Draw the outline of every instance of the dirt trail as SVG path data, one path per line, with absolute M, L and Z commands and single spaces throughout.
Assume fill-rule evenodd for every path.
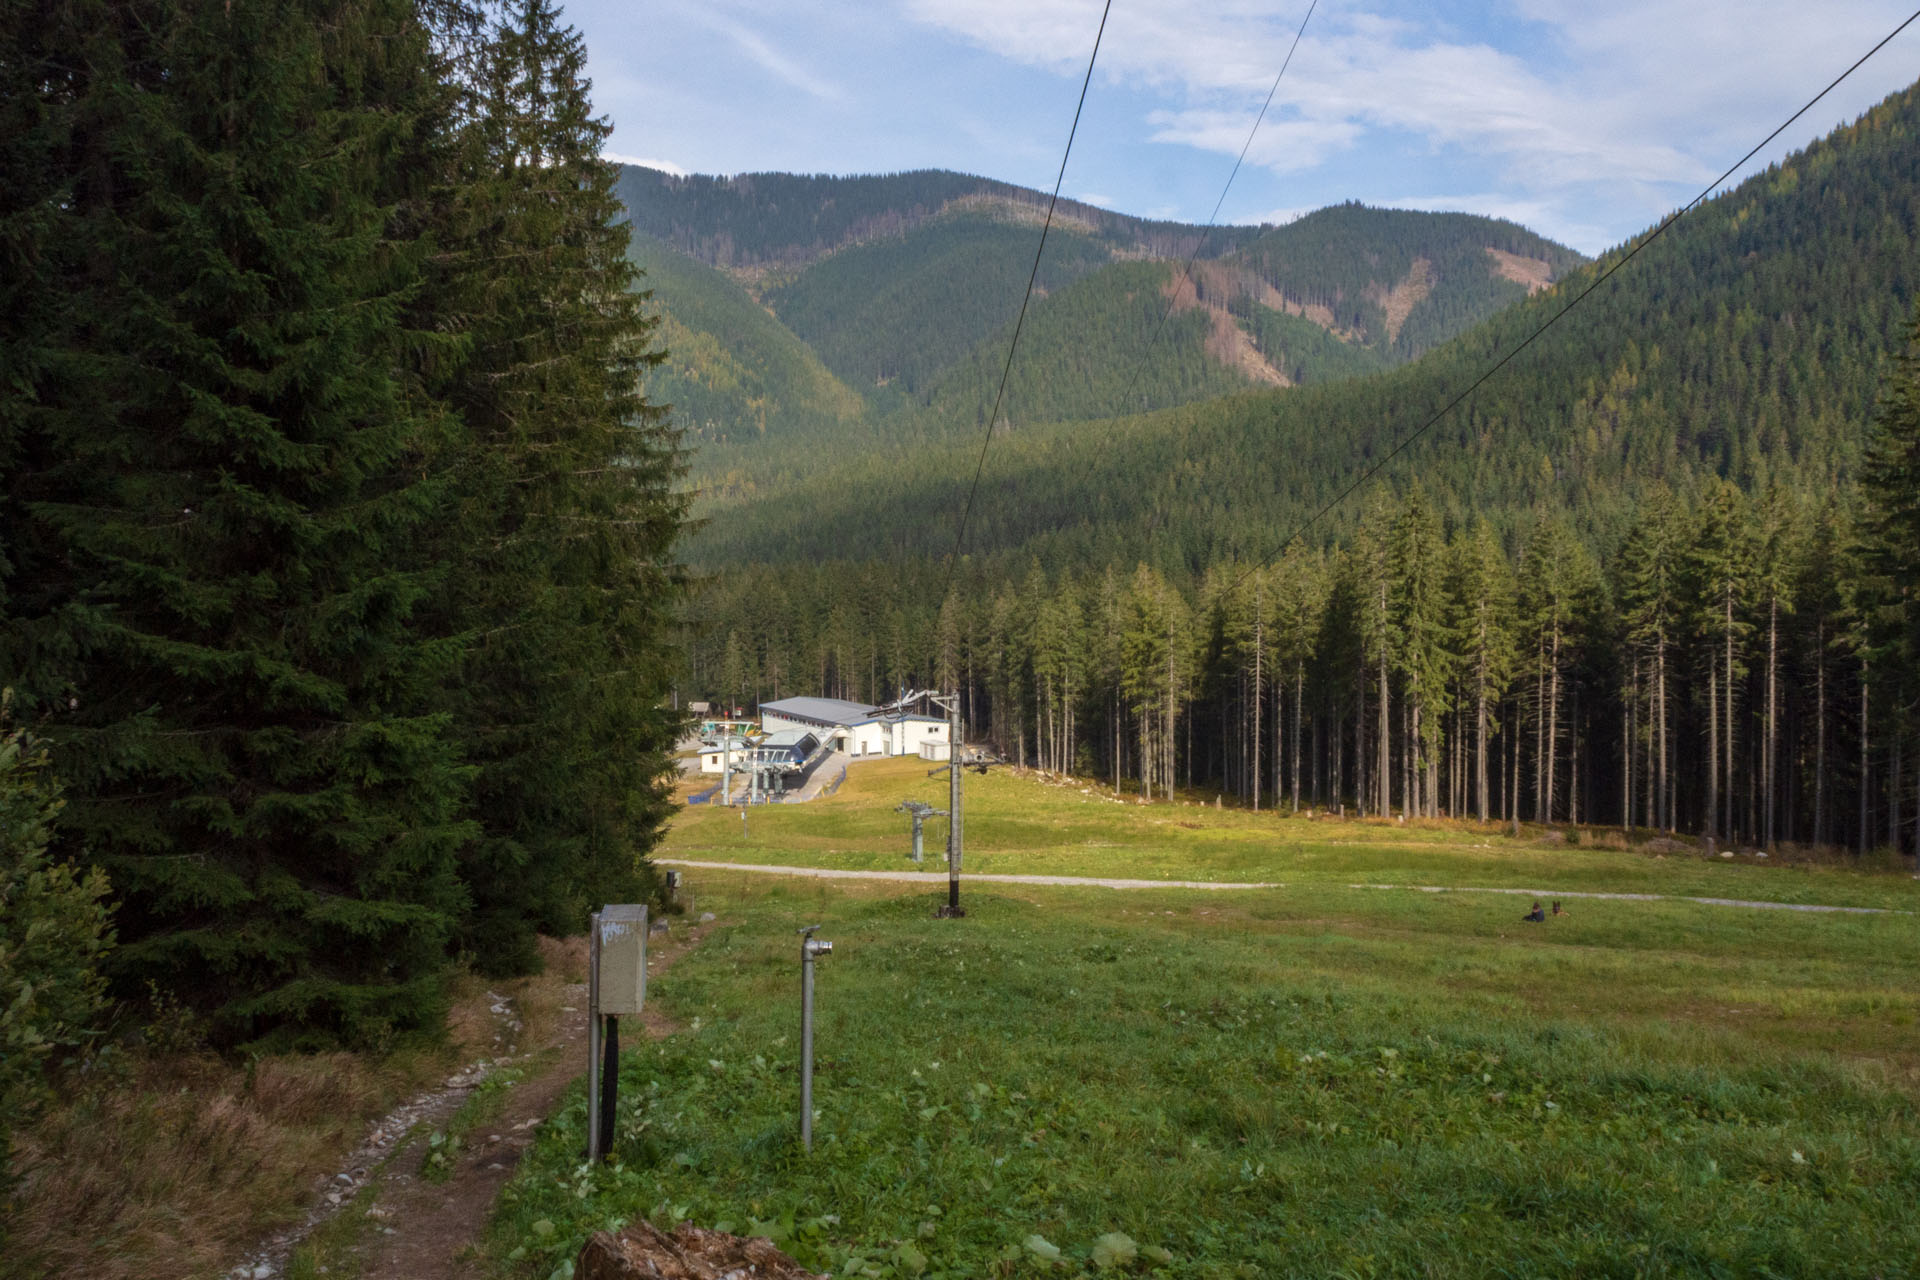
M 583 1071 L 588 1019 L 586 986 L 576 983 L 574 997 L 542 1052 L 538 1071 L 510 1089 L 500 1115 L 474 1129 L 444 1183 L 431 1183 L 405 1168 L 413 1161 L 397 1161 L 380 1189 L 379 1202 L 365 1212 L 380 1225 L 362 1240 L 359 1275 L 365 1280 L 477 1280 L 485 1274 L 475 1247 L 501 1190 L 514 1175 L 523 1152 L 532 1145 L 537 1127 L 552 1113 L 559 1098 Z M 657 975 L 700 941 L 704 927 L 680 925 L 666 933 L 655 933 L 649 943 L 648 974 Z M 673 1028 L 663 1016 L 650 1006 L 641 1017 L 648 1037 L 664 1036 Z
M 268 1240 L 227 1275 L 234 1280 L 280 1280 L 294 1251 L 328 1221 L 344 1213 L 365 1218 L 345 1270 L 366 1280 L 478 1280 L 484 1273 L 475 1247 L 500 1191 L 515 1173 L 520 1158 L 569 1085 L 583 1073 L 587 1025 L 587 989 L 584 982 L 553 984 L 548 993 L 553 1005 L 535 1013 L 517 1008 L 512 997 L 487 993 L 499 1056 L 473 1063 L 438 1089 L 416 1096 L 382 1117 L 320 1195 L 305 1222 Z M 497 1071 L 517 1068 L 529 1073 L 506 1091 L 499 1113 L 469 1131 L 445 1181 L 433 1182 L 422 1176 L 432 1132 L 442 1131 L 480 1084 Z M 674 918 L 668 931 L 651 935 L 648 972 L 656 976 L 700 941 L 708 926 Z M 549 966 L 575 972 L 584 968 L 584 940 L 571 940 L 549 958 Z M 655 1038 L 672 1030 L 665 1018 L 650 1007 L 641 1018 L 647 1035 Z M 335 1258 L 327 1269 L 340 1270 L 344 1259 Z M 529 1043 L 518 1042 L 527 1029 Z

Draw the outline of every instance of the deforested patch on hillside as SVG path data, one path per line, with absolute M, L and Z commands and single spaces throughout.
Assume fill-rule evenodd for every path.
M 1527 287 L 1529 295 L 1548 288 L 1553 283 L 1554 272 L 1551 264 L 1543 259 L 1528 257 L 1487 246 L 1485 252 L 1494 261 L 1496 273 L 1503 278 Z
M 1039 227 L 1049 222 L 1046 203 L 1031 199 L 1024 199 L 1016 195 L 982 191 L 950 201 L 941 210 L 942 214 L 954 211 L 980 213 L 1011 223 Z M 1050 223 L 1054 229 L 1072 230 L 1088 235 L 1099 235 L 1102 229 L 1097 223 L 1068 209 L 1056 207 L 1052 211 Z
M 1400 332 L 1414 307 L 1432 293 L 1436 278 L 1432 262 L 1424 257 L 1416 257 L 1405 277 L 1391 287 L 1372 286 L 1370 292 L 1375 294 L 1384 314 L 1386 335 L 1389 342 L 1397 341 Z
M 1218 263 L 1195 263 L 1193 270 L 1172 275 L 1159 293 L 1170 302 L 1172 315 L 1199 309 L 1204 311 L 1209 325 L 1202 345 L 1206 354 L 1221 365 L 1240 374 L 1253 384 L 1284 388 L 1294 383 L 1284 371 L 1269 363 L 1247 332 L 1237 323 L 1228 303 L 1244 291 L 1245 284 L 1231 269 Z
M 1268 363 L 1247 334 L 1234 320 L 1230 313 L 1223 308 L 1209 308 L 1211 327 L 1205 346 L 1207 353 L 1228 367 L 1236 370 L 1255 383 L 1276 387 L 1285 387 L 1293 385 L 1285 373 Z

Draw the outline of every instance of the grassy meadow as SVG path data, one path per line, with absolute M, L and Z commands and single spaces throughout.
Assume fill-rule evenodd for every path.
M 1286 881 L 1273 890 L 1115 890 L 984 884 L 966 891 L 967 918 L 935 921 L 928 887 L 693 871 L 688 879 L 715 931 L 651 988 L 678 1031 L 626 1053 L 614 1162 L 583 1167 L 584 1103 L 578 1095 L 557 1115 L 500 1205 L 487 1249 L 508 1275 L 550 1276 L 593 1230 L 641 1216 L 763 1233 L 834 1276 L 1920 1275 L 1920 931 L 1913 917 L 1748 910 L 1676 901 L 1576 901 L 1565 918 L 1523 925 L 1524 902 L 1496 895 L 1380 892 L 1350 883 L 1521 883 L 1764 899 L 1913 904 L 1911 877 L 1821 867 L 1727 866 L 1693 857 L 1511 841 L 1476 829 L 1321 822 L 1170 805 L 1116 805 L 1026 777 L 969 775 L 971 868 Z M 754 811 L 742 841 L 736 814 L 689 812 L 675 828 L 671 854 L 840 865 L 906 866 L 900 798 L 937 788 L 909 763 L 856 767 L 838 796 L 813 806 Z M 817 922 L 837 946 L 820 970 L 814 1153 L 797 1146 L 797 927 Z
M 1703 858 L 1693 844 L 1639 832 L 1632 848 L 1617 829 L 1543 829 L 1527 824 L 1516 840 L 1505 824 L 1344 819 L 1214 807 L 1211 798 L 1142 805 L 1093 781 L 998 769 L 966 776 L 966 870 L 973 872 L 1342 885 L 1358 883 L 1645 893 L 1920 910 L 1920 881 L 1896 873 L 1891 859 L 1862 867 L 1799 856 Z M 691 807 L 678 816 L 659 856 L 856 869 L 912 870 L 908 819 L 894 807 L 907 798 L 946 807 L 947 783 L 916 758 L 854 764 L 837 794 L 808 804 L 756 806 L 743 826 L 738 809 Z M 927 821 L 928 870 L 944 869 L 945 819 Z

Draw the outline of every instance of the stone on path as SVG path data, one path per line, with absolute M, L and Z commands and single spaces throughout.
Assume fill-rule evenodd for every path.
M 765 1238 L 744 1238 L 683 1223 L 671 1234 L 663 1233 L 642 1219 L 616 1234 L 596 1232 L 583 1247 L 575 1265 L 575 1280 L 742 1280 L 824 1280 L 819 1274 L 805 1270 Z

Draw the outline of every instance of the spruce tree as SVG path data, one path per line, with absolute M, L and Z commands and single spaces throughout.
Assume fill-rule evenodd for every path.
M 1511 569 L 1490 527 L 1482 520 L 1454 546 L 1455 565 L 1451 591 L 1454 604 L 1453 629 L 1459 645 L 1463 693 L 1474 721 L 1474 803 L 1481 822 L 1491 821 L 1491 791 L 1488 770 L 1489 735 L 1498 731 L 1497 706 L 1510 677 L 1513 658 L 1512 635 L 1515 588 Z
M 644 856 L 667 818 L 671 749 L 679 724 L 668 697 L 673 667 L 670 639 L 683 580 L 670 555 L 684 516 L 677 438 L 662 409 L 646 400 L 640 379 L 664 357 L 652 345 L 656 321 L 645 316 L 613 187 L 618 170 L 599 155 L 610 126 L 593 114 L 583 43 L 548 0 L 520 0 L 503 13 L 479 54 L 438 302 L 469 346 L 443 388 L 469 433 L 459 456 L 460 490 L 447 538 L 456 564 L 440 607 L 470 644 L 468 659 L 448 688 L 458 743 L 477 772 L 472 814 L 481 834 L 462 851 L 461 876 L 475 903 L 462 940 L 486 971 L 521 972 L 536 964 L 535 932 L 575 932 L 603 901 L 643 900 L 655 890 Z M 743 655 L 728 697 L 751 693 Z
M 395 0 L 341 7 L 309 0 L 232 4 L 179 0 L 63 10 L 45 43 L 22 29 L 35 16 L 9 9 L 7 74 L 52 88 L 27 113 L 37 200 L 26 230 L 47 252 L 11 284 L 26 295 L 4 321 L 8 350 L 34 349 L 5 389 L 5 577 L 0 672 L 38 722 L 70 791 L 59 840 L 108 872 L 122 940 L 110 966 L 124 991 L 152 981 L 207 1011 L 221 1041 L 337 1039 L 368 1045 L 437 1019 L 446 941 L 464 902 L 453 868 L 465 782 L 434 699 L 452 648 L 420 625 L 417 608 L 432 583 L 421 534 L 440 503 L 445 422 L 419 395 L 408 370 L 440 340 L 405 323 L 426 252 L 417 215 L 446 104 L 414 6 Z
M 1410 775 L 1416 782 L 1406 801 L 1409 813 L 1438 816 L 1437 773 L 1444 717 L 1449 709 L 1448 687 L 1454 662 L 1454 640 L 1449 623 L 1444 539 L 1439 521 L 1419 484 L 1410 487 L 1393 527 L 1389 548 L 1395 661 L 1404 678 L 1411 730 L 1407 744 Z
M 1862 481 L 1868 503 L 1864 522 L 1868 536 L 1867 564 L 1879 585 L 1878 637 L 1884 665 L 1900 695 L 1894 701 L 1900 721 L 1895 730 L 1912 736 L 1920 727 L 1920 315 L 1918 311 L 1884 394 L 1870 438 Z M 1915 851 L 1920 856 L 1920 790 L 1916 790 L 1913 806 Z M 1891 841 L 1898 849 L 1902 834 L 1895 831 Z M 1892 811 L 1900 811 L 1897 796 Z

